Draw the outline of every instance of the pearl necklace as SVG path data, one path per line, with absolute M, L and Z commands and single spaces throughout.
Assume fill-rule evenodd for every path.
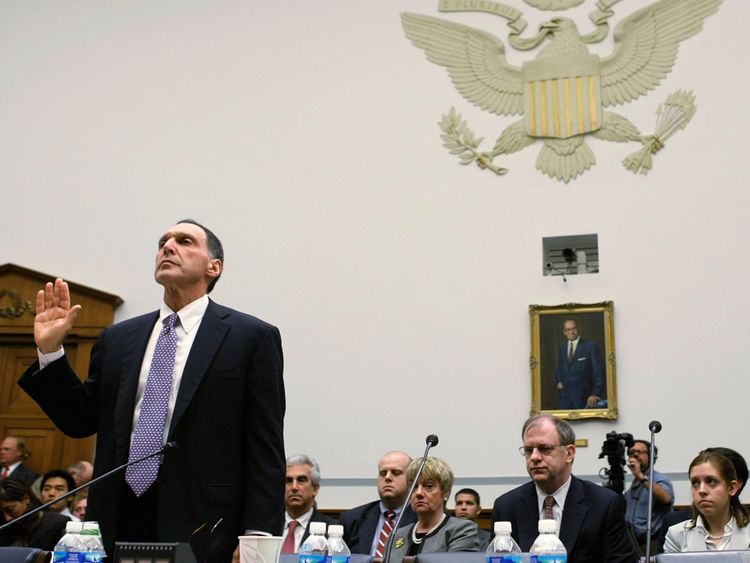
M 417 525 L 416 523 L 412 529 L 412 542 L 417 545 L 422 543 L 423 539 L 433 533 L 442 523 L 446 519 L 446 515 L 447 514 L 443 513 L 440 519 L 433 527 L 428 530 L 422 538 L 417 538 L 416 533 Z

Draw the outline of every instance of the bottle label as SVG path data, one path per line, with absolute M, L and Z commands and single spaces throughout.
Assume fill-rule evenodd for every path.
M 553 554 L 545 555 L 539 554 L 541 555 L 532 555 L 530 559 L 530 563 L 567 563 L 567 555 L 563 554 Z
M 486 563 L 522 563 L 523 560 L 522 555 L 518 554 L 502 553 L 490 555 L 486 555 Z
M 326 563 L 326 555 L 310 554 L 300 554 L 299 559 L 299 563 Z
M 53 555 L 53 563 L 85 563 L 86 561 L 85 557 L 87 554 L 83 552 L 79 552 L 55 551 Z
M 350 556 L 342 555 L 334 555 L 332 556 L 328 556 L 326 559 L 327 563 L 350 563 Z

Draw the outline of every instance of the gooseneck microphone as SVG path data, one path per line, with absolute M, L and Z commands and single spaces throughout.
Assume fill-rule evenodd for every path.
M 647 563 L 650 560 L 652 526 L 653 494 L 654 479 L 654 466 L 656 461 L 655 456 L 655 434 L 662 430 L 662 425 L 658 420 L 654 420 L 649 423 L 650 437 L 649 466 L 649 486 L 648 509 L 647 522 L 646 545 L 646 551 L 645 555 Z
M 4 529 L 20 522 L 62 500 L 69 497 L 82 490 L 93 485 L 130 466 L 141 462 L 156 456 L 163 455 L 177 449 L 177 442 L 169 441 L 159 450 L 132 461 L 125 463 L 60 496 L 48 502 L 25 513 L 17 518 L 6 523 L 0 526 L 0 532 Z
M 392 531 L 388 537 L 384 551 L 383 563 L 389 563 L 395 535 L 401 520 L 418 482 L 426 462 L 429 450 L 433 447 L 437 445 L 439 441 L 438 436 L 434 434 L 431 434 L 426 437 L 426 448 L 421 461 L 410 488 L 407 494 L 406 499 L 400 510 Z

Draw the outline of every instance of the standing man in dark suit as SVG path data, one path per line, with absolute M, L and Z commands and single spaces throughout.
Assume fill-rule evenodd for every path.
M 385 544 L 402 509 L 404 513 L 399 526 L 404 526 L 416 522 L 416 516 L 406 501 L 408 490 L 406 471 L 412 460 L 408 454 L 400 451 L 393 451 L 383 455 L 378 464 L 377 490 L 380 499 L 354 508 L 341 514 L 341 522 L 344 527 L 344 538 L 352 553 L 368 554 L 379 557 L 383 557 Z
M 0 479 L 14 479 L 22 482 L 28 486 L 31 487 L 39 475 L 22 463 L 30 457 L 30 452 L 27 450 L 25 442 L 20 438 L 11 436 L 7 436 L 0 444 Z
M 328 525 L 337 523 L 337 521 L 319 512 L 314 501 L 320 489 L 320 481 L 321 475 L 318 463 L 312 458 L 304 454 L 295 454 L 286 459 L 285 522 L 282 543 L 282 553 L 297 553 L 300 547 L 310 534 L 310 522 L 324 522 Z
M 284 457 L 283 424 L 285 405 L 281 340 L 276 328 L 256 318 L 216 304 L 207 297 L 224 269 L 222 244 L 210 230 L 192 220 L 183 220 L 166 231 L 159 240 L 154 278 L 164 289 L 164 302 L 160 310 L 105 328 L 93 348 L 88 378 L 83 384 L 74 372 L 61 346 L 82 307 L 71 304 L 68 285 L 59 278 L 37 294 L 34 334 L 40 362 L 30 367 L 19 382 L 63 432 L 76 439 L 96 434 L 95 477 L 159 448 L 167 441 L 176 441 L 178 448 L 164 457 L 139 463 L 91 488 L 87 517 L 99 521 L 109 556 L 113 555 L 114 541 L 187 541 L 196 529 L 211 530 L 211 538 L 196 553 L 198 560 L 228 563 L 236 553 L 237 535 L 255 532 L 279 535 L 283 524 Z
M 595 342 L 581 339 L 577 321 L 571 319 L 564 321 L 563 332 L 567 341 L 560 349 L 558 353 L 555 377 L 559 400 L 558 409 L 575 409 L 594 408 L 599 400 L 605 398 L 604 367 L 601 354 L 599 348 Z
M 533 480 L 497 498 L 492 513 L 492 521 L 511 521 L 512 535 L 524 552 L 528 551 L 538 534 L 538 520 L 552 516 L 558 523 L 559 537 L 568 550 L 568 563 L 634 563 L 638 558 L 626 533 L 624 500 L 621 496 L 608 489 L 572 476 L 572 466 L 575 455 L 575 433 L 568 423 L 556 417 L 545 414 L 537 414 L 526 421 L 522 429 L 523 445 L 520 449 L 526 459 L 527 471 Z

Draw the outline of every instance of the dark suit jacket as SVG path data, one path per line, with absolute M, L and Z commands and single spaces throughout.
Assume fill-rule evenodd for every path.
M 16 526 L 12 526 L 0 533 L 0 546 L 34 547 L 47 551 L 53 551 L 56 544 L 65 533 L 67 524 L 71 519 L 56 512 L 43 511 L 31 517 L 35 521 L 31 526 L 30 532 L 26 535 L 27 528 L 23 522 Z
M 301 546 L 310 534 L 310 522 L 324 522 L 328 525 L 340 523 L 338 521 L 319 512 L 316 506 L 315 507 L 312 514 L 301 540 L 300 545 Z
M 380 501 L 374 501 L 346 511 L 341 514 L 341 523 L 344 528 L 344 539 L 352 553 L 369 554 L 374 540 L 380 515 Z M 416 522 L 416 516 L 412 510 L 411 505 L 407 503 L 399 527 Z
M 625 505 L 623 497 L 604 487 L 572 477 L 563 512 L 559 536 L 568 551 L 568 563 L 634 563 L 638 558 L 627 536 L 624 517 Z M 499 497 L 495 502 L 492 513 L 492 521 L 510 521 L 512 525 L 512 535 L 524 552 L 528 551 L 538 534 L 539 508 L 535 484 L 529 482 Z
M 9 474 L 8 478 L 17 480 L 22 482 L 31 487 L 39 475 L 35 472 L 21 463 L 13 472 Z
M 585 409 L 588 396 L 595 395 L 601 398 L 606 398 L 604 380 L 604 366 L 599 348 L 594 342 L 580 339 L 572 360 L 569 365 L 567 357 L 569 343 L 568 341 L 559 349 L 555 374 L 556 383 L 562 383 L 564 388 L 559 391 L 559 409 Z
M 158 541 L 187 541 L 193 531 L 205 522 L 212 524 L 224 518 L 212 541 L 218 559 L 229 555 L 245 530 L 258 530 L 280 535 L 283 527 L 285 475 L 286 469 L 283 436 L 285 403 L 281 341 L 278 329 L 260 320 L 210 301 L 186 362 L 167 439 L 178 443 L 178 448 L 164 457 L 159 474 L 158 503 Z M 62 432 L 77 439 L 97 433 L 95 478 L 128 461 L 137 382 L 147 343 L 158 317 L 158 311 L 115 324 L 102 332 L 93 348 L 88 379 L 82 384 L 64 356 L 40 371 L 36 363 L 22 377 L 18 384 L 32 396 Z M 125 472 L 91 487 L 87 517 L 100 523 L 107 552 L 112 553 L 118 525 L 117 521 Z

